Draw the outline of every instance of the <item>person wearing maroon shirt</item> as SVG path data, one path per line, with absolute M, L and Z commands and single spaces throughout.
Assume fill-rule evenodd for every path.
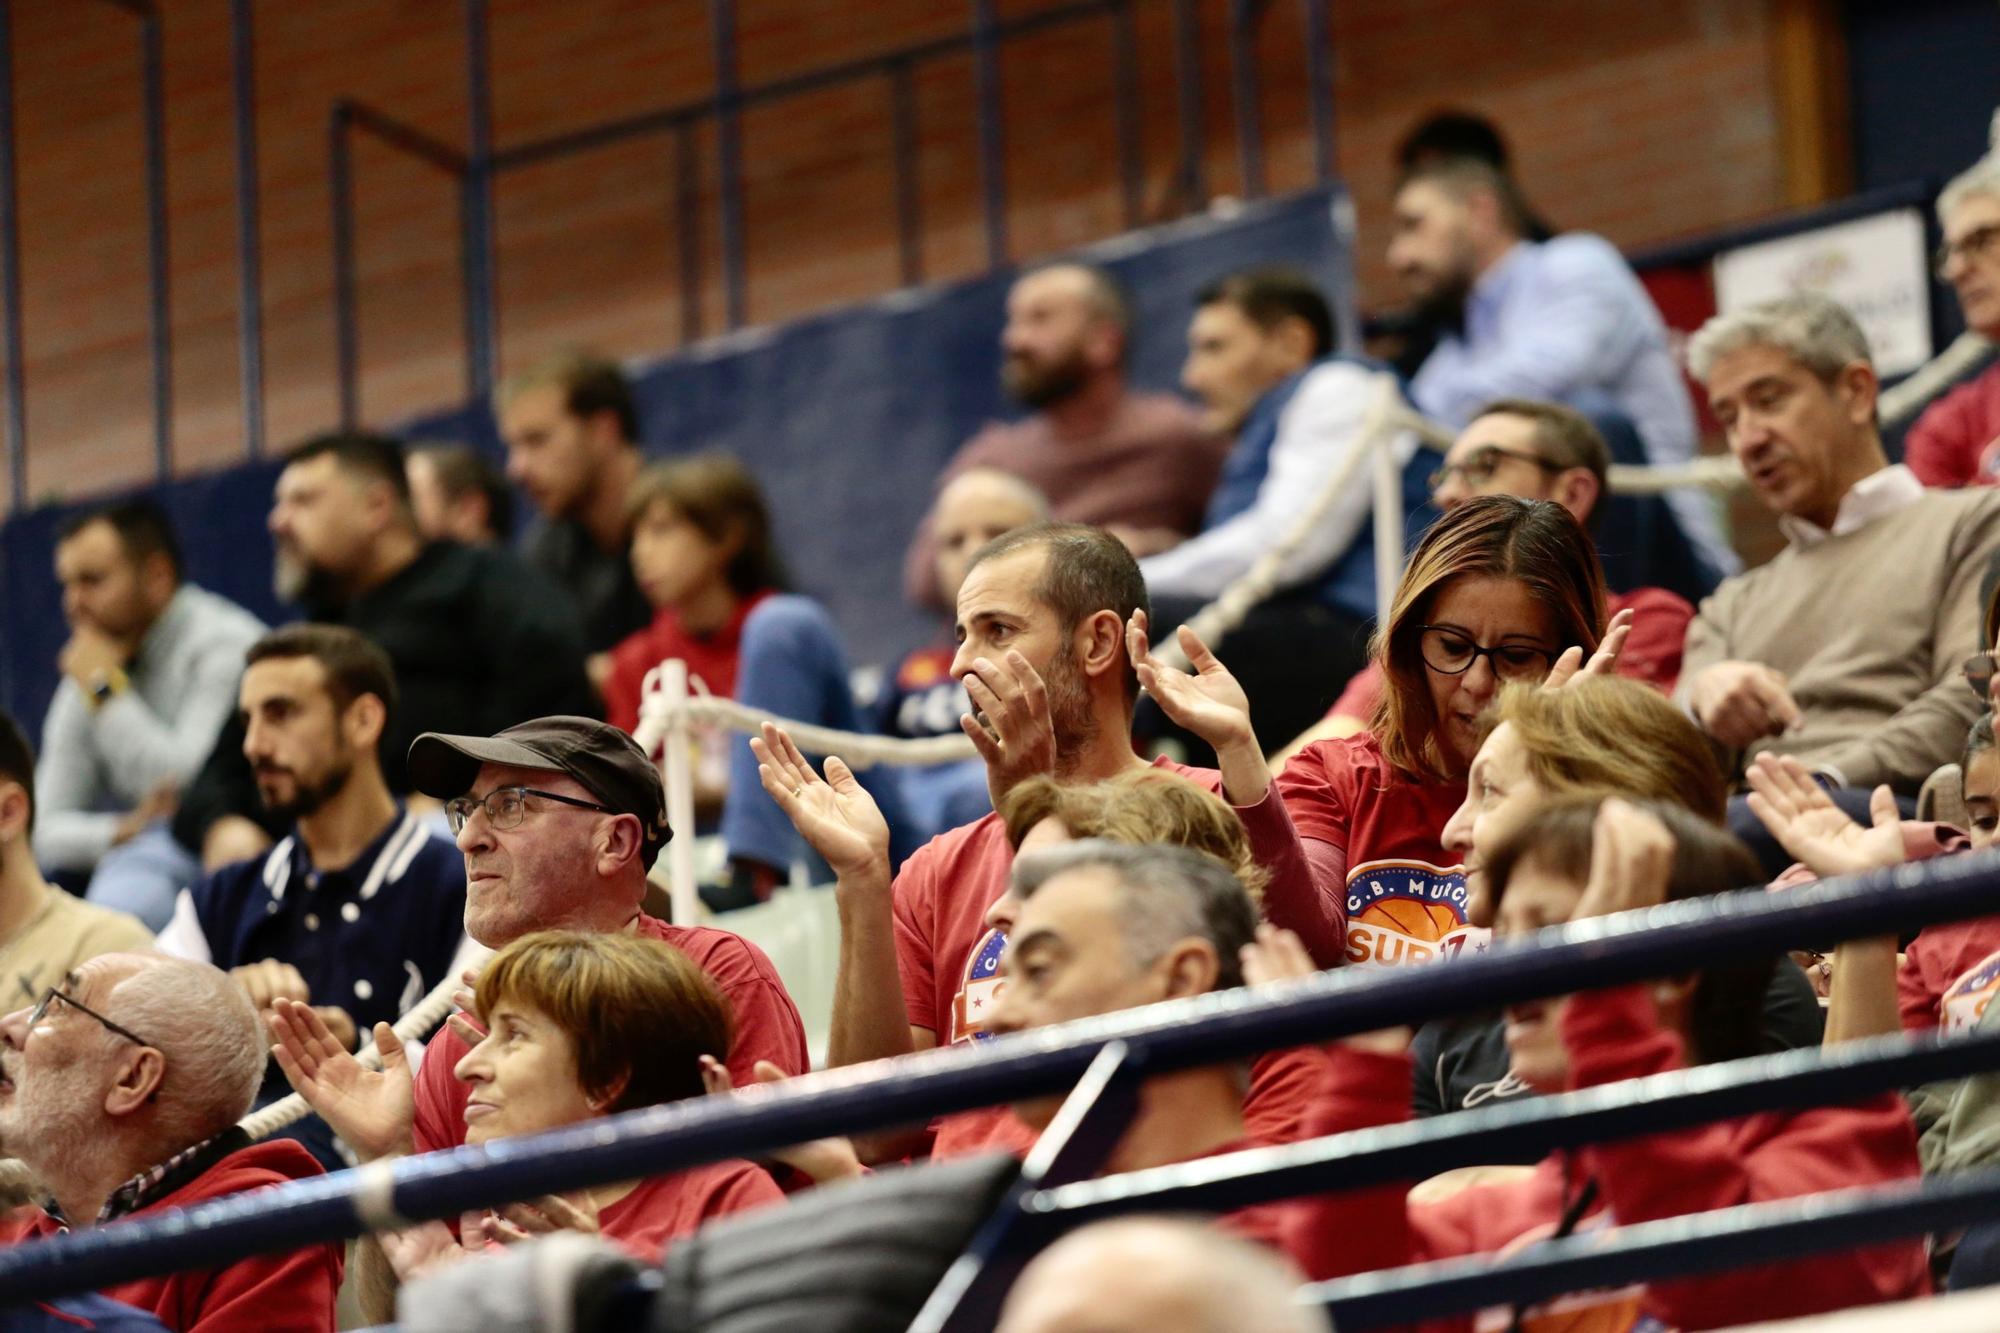
M 2000 151 L 1993 151 L 1951 181 L 1938 195 L 1937 212 L 1943 243 L 1938 254 L 1937 275 L 1953 287 L 1967 327 L 1989 339 L 2000 339 Z M 1955 487 L 2000 484 L 2000 366 L 1991 366 L 1930 404 L 1909 430 L 1903 442 L 1904 462 L 1927 487 Z
M 497 954 L 480 973 L 475 1006 L 490 1028 L 452 1072 L 472 1090 L 465 1110 L 467 1143 L 478 1144 L 556 1129 L 635 1109 L 704 1095 L 704 1058 L 730 1049 L 729 1004 L 689 958 L 659 941 L 605 932 L 548 931 L 526 935 Z M 377 1236 L 402 1282 L 484 1253 L 489 1247 L 563 1229 L 604 1236 L 647 1264 L 658 1263 L 666 1247 L 714 1218 L 782 1201 L 782 1193 L 765 1171 L 745 1160 L 724 1160 L 669 1174 L 550 1196 L 462 1216 L 459 1235 L 435 1220 Z
M 289 1138 L 253 1144 L 235 1122 L 250 1110 L 265 1067 L 265 1046 L 251 1001 L 225 973 L 209 965 L 147 953 L 114 953 L 84 963 L 34 1003 L 0 1020 L 0 1135 L 49 1195 L 48 1206 L 18 1210 L 0 1223 L 0 1244 L 16 1244 L 138 1216 L 149 1216 L 323 1173 L 308 1151 Z M 342 1246 L 328 1243 L 216 1261 L 205 1267 L 118 1283 L 100 1293 L 151 1314 L 175 1333 L 332 1333 L 343 1264 Z
M 1432 479 L 1434 504 L 1446 512 L 1480 495 L 1506 495 L 1559 502 L 1593 535 L 1598 531 L 1599 502 L 1607 493 L 1611 456 L 1602 436 L 1588 418 L 1564 405 L 1530 400 L 1502 400 L 1486 406 L 1458 436 Z M 1678 680 L 1685 636 L 1696 609 L 1684 598 L 1663 588 L 1639 588 L 1626 592 L 1607 591 L 1607 615 L 1632 610 L 1632 627 L 1615 667 L 1618 675 L 1644 681 L 1671 695 Z M 1373 663 L 1352 679 L 1321 723 L 1291 743 L 1273 761 L 1278 767 L 1311 741 L 1352 735 L 1366 729 L 1382 694 L 1382 671 Z
M 1167 844 L 1131 845 L 1093 838 L 1024 854 L 1013 871 L 1012 888 L 1020 906 L 989 1031 L 1003 1035 L 1241 986 L 1243 950 L 1254 941 L 1258 909 L 1237 877 L 1214 856 Z M 1241 1065 L 1217 1065 L 1154 1076 L 1140 1087 L 1137 1111 L 1098 1169 L 1103 1175 L 1120 1174 L 1261 1146 L 1245 1126 L 1246 1069 Z M 1277 1246 L 1290 1205 L 1262 1205 L 1231 1212 L 1220 1223 L 1235 1234 Z M 1055 1095 L 1017 1102 L 1015 1112 L 1037 1134 L 1050 1124 L 1064 1099 Z
M 838 1067 L 980 1038 L 985 1024 L 971 1002 L 997 968 L 1006 943 L 986 926 L 986 912 L 1006 891 L 1013 854 L 1002 819 L 995 813 L 934 838 L 891 877 L 887 826 L 845 763 L 834 757 L 816 774 L 782 732 L 769 724 L 754 745 L 764 787 L 834 872 L 842 935 L 828 1061 Z M 952 675 L 964 683 L 974 710 L 959 720 L 987 765 L 989 790 L 997 806 L 1019 781 L 1046 772 L 1065 782 L 1095 782 L 1147 767 L 1129 741 L 1137 684 L 1124 644 L 1124 622 L 1147 608 L 1145 585 L 1130 551 L 1102 528 L 1048 523 L 1010 531 L 974 553 L 958 595 Z M 924 1149 L 922 1135 L 879 1137 L 862 1144 L 864 1155 L 878 1160 Z M 1220 776 L 1160 760 L 1155 763 L 1214 791 Z
M 411 745 L 410 770 L 418 789 L 444 800 L 467 869 L 466 932 L 475 942 L 498 949 L 535 930 L 558 929 L 626 932 L 663 941 L 685 954 L 713 980 L 731 1004 L 735 1033 L 727 1064 L 738 1082 L 750 1082 L 758 1060 L 768 1060 L 787 1074 L 805 1073 L 808 1061 L 801 1017 L 767 957 L 757 946 L 727 931 L 662 922 L 641 912 L 647 872 L 670 835 L 660 774 L 627 734 L 593 718 L 553 717 L 528 721 L 489 738 L 424 733 Z M 452 1023 L 430 1040 L 410 1094 L 402 1045 L 384 1024 L 374 1030 L 386 1067 L 372 1073 L 330 1039 L 315 1015 L 292 1010 L 293 1025 L 281 1025 L 273 1054 L 293 1086 L 362 1159 L 455 1147 L 464 1142 L 468 1087 L 453 1074 L 470 1047 Z M 390 1317 L 380 1249 L 364 1244 L 357 1252 L 357 1276 L 367 1308 L 379 1321 Z
M 1322 968 L 1349 962 L 1412 963 L 1453 956 L 1484 938 L 1468 920 L 1464 865 L 1440 840 L 1446 823 L 1465 798 L 1465 774 L 1481 739 L 1478 720 L 1507 679 L 1559 684 L 1581 673 L 1601 674 L 1614 666 L 1630 616 L 1620 616 L 1600 638 L 1604 601 L 1598 558 L 1579 524 L 1557 503 L 1494 496 L 1470 500 L 1435 523 L 1415 550 L 1373 649 L 1388 685 L 1372 728 L 1359 735 L 1309 744 L 1274 782 L 1259 753 L 1243 689 L 1191 630 L 1178 631 L 1193 674 L 1170 669 L 1149 651 L 1143 620 L 1135 617 L 1128 634 L 1140 679 L 1167 716 L 1214 746 L 1222 766 L 1223 794 L 1237 809 L 1272 880 L 1262 903 L 1267 920 L 1297 933 Z
M 1314 1280 L 1475 1254 L 1509 1252 L 1548 1238 L 1758 1202 L 1913 1179 L 1919 1174 L 1915 1129 L 1900 1096 L 1891 1092 L 1846 1105 L 1762 1113 L 1706 1126 L 1557 1151 L 1524 1174 L 1417 1201 L 1407 1182 L 1315 1197 L 1289 1215 L 1287 1249 Z M 1516 825 L 1484 865 L 1501 935 L 1652 906 L 1762 880 L 1759 865 L 1739 841 L 1683 810 L 1583 796 L 1541 806 Z M 1509 1006 L 1507 1039 L 1517 1075 L 1544 1091 L 1576 1090 L 1754 1054 L 1758 1046 L 1758 996 L 1771 970 L 1766 961 L 1712 966 L 1685 976 Z M 1545 1306 L 1516 1311 L 1516 1328 L 1709 1328 L 1812 1314 L 1928 1294 L 1930 1282 L 1922 1237 L 1859 1249 L 1607 1291 L 1573 1293 Z M 1408 1029 L 1396 1029 L 1338 1043 L 1310 1124 L 1315 1134 L 1333 1134 L 1402 1121 L 1409 1115 Z M 1299 974 L 1311 968 L 1296 940 L 1264 939 L 1246 966 L 1253 981 Z M 1472 1328 L 1463 1317 L 1434 1327 Z

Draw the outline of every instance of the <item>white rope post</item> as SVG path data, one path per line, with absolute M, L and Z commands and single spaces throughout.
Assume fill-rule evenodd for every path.
M 660 701 L 665 722 L 663 761 L 669 825 L 673 835 L 667 846 L 670 900 L 676 925 L 691 926 L 698 921 L 699 901 L 694 860 L 695 819 L 692 765 L 692 734 L 687 708 L 690 691 L 686 662 L 672 658 L 660 666 Z
M 1372 451 L 1377 622 L 1387 617 L 1401 579 L 1405 537 L 1401 465 L 1388 422 L 1401 392 L 1393 378 L 1385 375 L 1378 378 L 1377 424 L 1365 433 L 1361 446 Z

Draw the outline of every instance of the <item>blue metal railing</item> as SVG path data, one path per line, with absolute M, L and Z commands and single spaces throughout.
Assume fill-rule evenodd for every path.
M 1115 1090 L 1119 1067 L 1141 1076 L 1238 1060 L 1250 1054 L 1459 1012 L 1680 972 L 1782 949 L 1804 939 L 1846 938 L 1979 915 L 2000 898 L 2000 854 L 1948 858 L 1773 895 L 1753 890 L 1562 926 L 1438 968 L 1335 971 L 1270 991 L 1218 993 L 912 1058 L 887 1071 L 872 1067 L 828 1072 L 723 1098 L 657 1107 L 551 1133 L 397 1161 L 129 1223 L 66 1235 L 0 1253 L 0 1303 L 102 1286 L 235 1253 L 257 1253 L 356 1235 L 394 1216 L 433 1219 L 513 1199 L 655 1174 L 834 1134 L 851 1134 L 1070 1088 L 1115 1043 L 1122 1053 L 1099 1081 Z M 1726 1068 L 1691 1071 L 1678 1090 L 1712 1100 L 1701 1110 L 1719 1115 L 1788 1102 L 1813 1085 L 1807 1052 L 1788 1077 L 1732 1080 Z M 1993 1043 L 1866 1051 L 1828 1056 L 1859 1079 L 1880 1080 L 1976 1067 Z M 1595 1130 L 1632 1134 L 1644 1127 L 1634 1108 L 1601 1109 Z M 1499 1110 L 1516 1119 L 1541 1111 L 1526 1106 Z M 1458 1120 L 1459 1132 L 1499 1121 Z

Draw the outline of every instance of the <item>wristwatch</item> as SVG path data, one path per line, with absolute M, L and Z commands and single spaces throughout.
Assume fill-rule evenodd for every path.
M 100 706 L 129 688 L 129 679 L 122 669 L 113 667 L 93 673 L 86 687 L 94 706 Z

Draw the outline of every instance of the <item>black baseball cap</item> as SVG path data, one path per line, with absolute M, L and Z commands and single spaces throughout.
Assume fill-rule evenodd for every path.
M 628 733 L 597 719 L 558 715 L 529 720 L 487 738 L 426 732 L 414 739 L 408 754 L 408 769 L 415 790 L 446 801 L 468 793 L 483 763 L 564 773 L 579 783 L 613 813 L 637 815 L 644 831 L 643 862 L 649 870 L 672 833 L 667 820 L 664 785 L 659 772 Z

